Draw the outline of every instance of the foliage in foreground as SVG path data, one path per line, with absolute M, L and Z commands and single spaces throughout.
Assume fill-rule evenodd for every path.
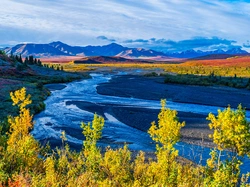
M 211 152 L 211 157 L 207 162 L 207 166 L 196 166 L 188 164 L 184 165 L 177 162 L 178 151 L 174 147 L 175 143 L 179 141 L 180 133 L 180 129 L 186 124 L 178 122 L 177 113 L 178 112 L 165 108 L 166 101 L 162 99 L 162 107 L 158 117 L 158 122 L 153 122 L 149 130 L 149 134 L 156 143 L 156 160 L 148 159 L 145 158 L 145 153 L 140 152 L 135 159 L 131 159 L 131 153 L 126 145 L 122 148 L 114 150 L 108 147 L 103 155 L 97 145 L 97 141 L 101 136 L 104 123 L 104 118 L 94 115 L 93 123 L 82 123 L 83 134 L 87 138 L 84 142 L 82 151 L 78 152 L 74 152 L 70 150 L 69 146 L 65 143 L 67 139 L 65 133 L 61 135 L 63 147 L 60 149 L 51 150 L 47 147 L 40 147 L 38 143 L 28 132 L 33 127 L 32 117 L 27 107 L 31 102 L 30 95 L 26 96 L 26 90 L 23 88 L 11 93 L 11 98 L 13 102 L 19 109 L 19 115 L 15 117 L 8 117 L 8 122 L 10 125 L 10 131 L 6 136 L 1 133 L 0 144 L 0 183 L 4 186 L 115 186 L 132 186 L 136 187 L 145 186 L 238 186 L 236 185 L 246 186 L 247 176 L 240 177 L 240 170 L 241 160 L 245 155 L 250 153 L 250 146 L 249 123 L 246 121 L 245 112 L 240 106 L 235 112 L 229 108 L 223 111 L 218 111 L 218 116 L 209 113 L 208 119 L 212 122 L 209 125 L 211 129 L 214 129 L 213 140 L 219 147 Z M 231 150 L 226 159 L 221 160 L 220 156 L 222 151 L 227 149 Z

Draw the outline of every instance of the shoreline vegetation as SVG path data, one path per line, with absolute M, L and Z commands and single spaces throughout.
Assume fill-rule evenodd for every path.
M 82 123 L 83 134 L 86 138 L 83 144 L 83 149 L 79 152 L 72 152 L 70 148 L 67 144 L 67 140 L 64 130 L 61 136 L 62 144 L 61 148 L 51 150 L 48 145 L 42 148 L 29 132 L 33 125 L 32 116 L 27 106 L 32 103 L 31 99 L 31 95 L 27 95 L 25 87 L 21 89 L 10 93 L 13 105 L 17 107 L 19 112 L 18 116 L 8 116 L 8 122 L 10 125 L 10 133 L 3 139 L 1 135 L 0 148 L 0 184 L 11 186 L 118 186 L 129 186 L 133 187 L 146 186 L 237 186 L 248 186 L 248 182 L 249 173 L 240 175 L 240 167 L 244 156 L 249 154 L 250 145 L 248 141 L 250 137 L 249 132 L 250 128 L 245 116 L 245 112 L 240 105 L 237 110 L 231 110 L 230 107 L 222 111 L 216 116 L 210 113 L 207 119 L 210 120 L 209 127 L 214 130 L 212 138 L 217 148 L 211 151 L 211 158 L 208 159 L 206 166 L 187 164 L 177 162 L 178 152 L 173 146 L 179 141 L 180 135 L 180 129 L 186 124 L 178 122 L 177 111 L 166 108 L 166 100 L 161 100 L 161 108 L 157 122 L 153 122 L 148 132 L 153 140 L 156 144 L 156 160 L 146 160 L 145 153 L 141 151 L 136 157 L 135 160 L 131 160 L 131 154 L 126 145 L 122 148 L 114 149 L 107 147 L 103 154 L 97 146 L 97 142 L 101 137 L 104 124 L 104 118 L 95 114 L 93 121 L 86 124 Z M 226 159 L 221 160 L 221 151 L 228 149 L 234 154 L 226 153 Z M 237 128 L 224 128 L 235 123 Z
M 224 86 L 236 88 L 241 88 L 250 90 L 250 78 L 246 78 L 238 77 L 236 75 L 233 77 L 228 77 L 216 76 L 213 74 L 211 74 L 207 76 L 201 75 L 185 74 L 178 74 L 176 75 L 168 74 L 161 75 L 165 77 L 164 83 L 172 83 L 186 85 L 190 85 L 209 86 Z M 153 72 L 152 74 L 148 74 L 145 76 L 155 76 Z

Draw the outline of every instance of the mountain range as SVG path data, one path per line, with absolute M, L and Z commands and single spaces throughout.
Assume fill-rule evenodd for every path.
M 200 51 L 190 50 L 179 52 L 172 52 L 164 53 L 149 49 L 137 48 L 130 48 L 114 43 L 108 45 L 100 46 L 88 46 L 84 47 L 78 46 L 71 46 L 67 44 L 58 41 L 47 44 L 35 44 L 31 43 L 25 44 L 19 44 L 13 47 L 8 47 L 3 50 L 8 54 L 20 54 L 23 56 L 27 56 L 32 55 L 39 58 L 45 57 L 64 56 L 80 56 L 84 57 L 103 56 L 114 56 L 133 59 L 136 58 L 151 58 L 160 57 L 161 59 L 182 58 L 194 58 L 209 55 L 216 55 L 220 54 L 233 55 L 245 55 L 249 54 L 248 52 L 243 50 L 240 48 L 235 48 L 225 51 L 221 50 L 209 51 Z
M 194 58 L 204 56 L 215 56 L 219 57 L 220 54 L 222 57 L 226 55 L 230 56 L 241 55 L 248 55 L 249 53 L 247 51 L 243 50 L 242 49 L 238 47 L 239 48 L 233 48 L 226 51 L 219 49 L 220 50 L 208 51 L 202 51 L 200 50 L 196 51 L 192 49 L 193 50 L 188 50 L 181 52 L 167 53 L 165 54 L 172 57 L 181 58 Z

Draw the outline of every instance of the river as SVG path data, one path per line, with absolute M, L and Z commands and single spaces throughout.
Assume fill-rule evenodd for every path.
M 92 79 L 88 79 L 64 84 L 65 88 L 58 90 L 52 91 L 51 96 L 49 96 L 45 102 L 46 106 L 45 110 L 34 116 L 35 124 L 32 133 L 35 138 L 42 142 L 49 141 L 52 146 L 60 145 L 61 141 L 60 137 L 63 129 L 66 133 L 66 136 L 70 146 L 76 149 L 81 149 L 84 138 L 80 127 L 81 121 L 86 123 L 92 121 L 94 113 L 80 109 L 76 104 L 67 104 L 68 102 L 72 103 L 77 102 L 85 102 L 92 103 L 99 106 L 106 105 L 117 105 L 125 107 L 135 107 L 155 109 L 160 109 L 160 101 L 131 98 L 108 96 L 98 94 L 96 90 L 97 85 L 103 83 L 107 82 L 115 75 L 91 74 Z M 103 131 L 103 137 L 98 145 L 101 146 L 105 146 L 109 145 L 114 148 L 123 146 L 125 142 L 126 142 L 131 150 L 155 151 L 155 146 L 148 134 L 124 124 L 118 120 L 107 111 L 104 112 L 105 124 Z M 179 155 L 192 160 L 198 163 L 205 164 L 206 159 L 209 158 L 210 149 L 204 147 L 187 144 L 182 141 L 175 146 L 179 151 Z M 218 107 L 193 104 L 177 103 L 168 101 L 167 106 L 178 111 L 189 112 L 200 114 L 217 113 Z M 244 158 L 244 164 L 241 169 L 245 172 L 250 170 L 250 162 L 248 158 Z M 250 115 L 248 110 L 247 113 L 247 117 L 249 120 Z

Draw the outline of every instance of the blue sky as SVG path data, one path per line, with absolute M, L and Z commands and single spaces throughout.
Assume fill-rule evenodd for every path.
M 103 45 L 115 42 L 130 47 L 139 47 L 150 48 L 165 51 L 180 51 L 189 49 L 202 50 L 229 49 L 235 47 L 241 47 L 245 50 L 250 51 L 250 1 L 244 0 L 155 0 L 81 0 L 1 0 L 0 27 L 0 46 L 13 45 L 25 42 L 42 43 L 46 43 L 59 40 L 72 45 Z

